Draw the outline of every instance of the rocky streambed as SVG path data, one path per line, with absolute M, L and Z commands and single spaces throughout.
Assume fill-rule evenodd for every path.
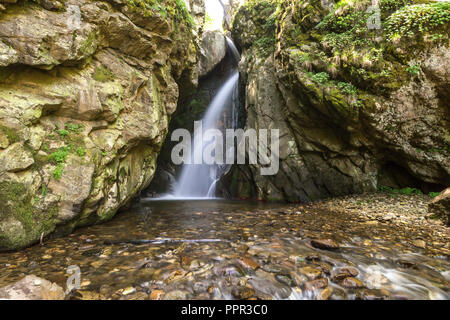
M 65 289 L 70 274 L 66 273 L 69 266 L 79 266 L 81 273 L 81 287 L 67 294 L 65 299 L 450 299 L 450 231 L 440 221 L 428 218 L 426 207 L 431 198 L 424 195 L 394 195 L 385 192 L 326 200 L 308 205 L 271 204 L 259 202 L 214 200 L 206 201 L 158 201 L 144 199 L 109 222 L 80 229 L 67 237 L 51 239 L 22 251 L 0 254 L 0 287 L 6 286 L 32 274 L 54 282 Z

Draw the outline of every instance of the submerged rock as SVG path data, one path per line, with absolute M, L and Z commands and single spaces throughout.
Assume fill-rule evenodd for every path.
M 253 296 L 254 296 L 255 292 L 255 290 L 251 288 L 245 287 L 234 287 L 231 291 L 232 295 L 237 299 L 248 299 Z
M 316 299 L 319 300 L 326 300 L 330 297 L 332 293 L 332 289 L 331 289 L 328 287 L 324 289 L 317 295 Z
M 311 244 L 313 247 L 325 250 L 336 250 L 339 248 L 339 244 L 333 240 L 331 239 L 313 239 L 312 241 L 311 239 Z
M 308 279 L 313 280 L 317 279 L 318 278 L 322 275 L 322 273 L 321 269 L 309 266 L 306 266 L 299 269 L 299 272 L 307 277 Z
M 364 285 L 360 280 L 353 277 L 347 277 L 340 283 L 343 287 L 348 288 L 360 288 L 364 287 Z
M 358 276 L 359 272 L 356 268 L 352 267 L 343 267 L 335 270 L 331 273 L 331 280 L 335 282 L 340 281 L 348 277 L 354 277 Z

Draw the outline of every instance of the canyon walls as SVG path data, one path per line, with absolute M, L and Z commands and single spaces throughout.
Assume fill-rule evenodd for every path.
M 74 0 L 0 1 L 0 249 L 4 250 L 20 248 L 36 242 L 55 231 L 59 234 L 70 232 L 75 227 L 107 220 L 149 184 L 155 172 L 156 158 L 167 133 L 170 118 L 176 108 L 180 91 L 192 92 L 197 85 L 198 73 L 199 44 L 204 18 L 204 2 L 192 0 L 186 4 L 181 0 L 153 1 L 136 1 L 119 0 L 103 1 Z
M 280 171 L 274 176 L 259 176 L 259 165 L 237 165 L 222 185 L 230 186 L 229 191 L 233 197 L 273 200 L 307 201 L 325 197 L 370 191 L 385 187 L 400 188 L 408 186 L 420 188 L 425 192 L 442 190 L 450 184 L 450 125 L 449 90 L 450 68 L 447 62 L 450 57 L 448 32 L 450 18 L 449 3 L 383 0 L 379 2 L 381 24 L 378 29 L 369 29 L 367 23 L 372 13 L 366 13 L 371 1 L 339 1 L 289 0 L 275 1 L 248 1 L 235 15 L 231 35 L 242 51 L 240 67 L 242 86 L 246 88 L 243 98 L 247 115 L 246 129 L 280 129 Z

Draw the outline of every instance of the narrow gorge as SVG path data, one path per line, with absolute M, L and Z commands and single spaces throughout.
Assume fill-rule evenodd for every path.
M 449 1 L 401 0 L 0 0 L 0 299 L 133 300 L 235 299 L 239 300 L 450 299 L 450 48 L 450 5 Z M 75 269 L 79 278 L 73 283 L 69 281 Z

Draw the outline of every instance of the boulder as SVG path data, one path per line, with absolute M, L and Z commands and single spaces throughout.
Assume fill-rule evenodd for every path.
M 62 288 L 56 284 L 49 281 L 41 278 L 34 275 L 28 275 L 19 281 L 13 284 L 0 288 L 0 299 L 19 300 L 64 300 L 65 296 L 64 292 Z
M 226 52 L 226 43 L 225 36 L 221 32 L 217 31 L 208 31 L 204 33 L 201 42 L 201 56 L 200 61 L 198 66 L 199 70 L 199 76 L 204 76 L 213 70 L 215 66 L 219 64 L 225 56 Z
M 450 226 L 450 188 L 446 188 L 428 204 L 428 211 L 433 214 L 437 217 L 443 220 L 446 224 Z

